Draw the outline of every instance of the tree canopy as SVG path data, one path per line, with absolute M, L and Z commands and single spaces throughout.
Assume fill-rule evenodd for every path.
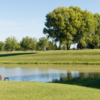
M 0 51 L 4 50 L 4 42 L 0 41 Z
M 94 48 L 97 44 L 98 46 L 100 34 L 100 23 L 99 25 L 100 21 L 100 15 L 98 14 L 94 14 L 94 15 L 90 12 L 86 10 L 84 11 L 80 9 L 82 8 L 70 6 L 69 8 L 63 7 L 59 7 L 55 9 L 51 12 L 49 12 L 46 16 L 45 28 L 43 29 L 43 33 L 47 35 L 47 37 L 52 38 L 56 41 L 59 41 L 61 45 L 62 44 L 66 44 L 67 48 L 68 49 L 69 49 L 71 44 L 74 43 L 78 43 L 78 47 L 81 49 L 85 47 L 87 47 L 91 45 L 91 48 Z
M 15 37 L 8 37 L 5 42 L 5 50 L 12 50 L 16 49 L 16 48 L 18 45 L 18 43 Z
M 26 37 L 22 39 L 21 43 L 21 47 L 25 50 L 30 49 L 35 50 L 36 49 L 37 41 L 35 38 L 33 38 L 26 36 Z
M 43 50 L 47 47 L 48 47 L 49 40 L 47 40 L 49 39 L 45 37 L 41 37 L 40 39 L 39 37 L 38 45 L 41 51 L 42 50 Z

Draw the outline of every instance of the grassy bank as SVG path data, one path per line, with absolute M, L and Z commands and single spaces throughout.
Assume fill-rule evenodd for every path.
M 68 50 L 52 51 L 25 51 L 27 52 L 22 51 L 18 52 L 19 51 L 7 52 L 0 52 L 0 64 L 78 64 L 93 65 L 100 65 L 100 49 L 95 49 L 93 50 L 72 50 L 66 51 Z
M 100 90 L 98 89 L 96 89 L 85 87 L 74 85 L 59 84 L 49 83 L 45 83 L 29 82 L 0 82 L 0 91 L 3 91 L 1 92 L 0 93 L 0 99 L 3 100 L 99 100 L 100 98 Z

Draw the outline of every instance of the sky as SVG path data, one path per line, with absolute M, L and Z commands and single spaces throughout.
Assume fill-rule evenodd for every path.
M 13 36 L 19 41 L 21 41 L 22 38 L 27 36 L 32 37 L 39 39 L 40 37 L 47 36 L 43 34 L 43 29 L 45 26 L 44 24 L 46 20 L 45 21 L 46 17 L 45 16 L 50 12 L 52 12 L 55 8 L 62 7 L 78 6 L 79 7 L 83 10 L 87 10 L 86 9 L 94 14 L 95 13 L 99 13 L 100 15 L 100 0 L 0 0 L 0 41 L 4 41 L 9 37 L 13 37 Z

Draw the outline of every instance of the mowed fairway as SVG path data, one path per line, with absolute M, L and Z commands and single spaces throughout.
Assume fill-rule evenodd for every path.
M 45 83 L 29 82 L 0 82 L 0 100 L 100 100 L 100 90 L 98 89 L 89 88 L 80 86 L 73 85 L 61 84 L 49 83 Z
M 25 51 L 27 52 L 22 51 L 18 52 L 19 51 L 7 52 L 0 52 L 0 63 L 17 63 L 15 64 L 20 63 L 33 63 L 31 62 L 35 63 L 33 62 L 38 63 L 48 63 L 48 64 L 52 63 L 50 64 L 55 63 L 100 63 L 100 51 L 99 49 L 96 49 L 92 50 L 72 50 L 66 51 L 68 50 L 64 50 L 58 51 L 60 50 L 55 51 L 57 50 L 53 51 Z

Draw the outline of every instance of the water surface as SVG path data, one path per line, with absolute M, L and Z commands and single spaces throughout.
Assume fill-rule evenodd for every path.
M 69 72 L 66 71 L 68 70 L 63 70 L 51 69 L 47 69 L 31 68 L 19 68 L 21 67 L 12 68 L 0 67 L 0 75 L 4 76 L 5 77 L 9 77 L 9 81 L 29 81 L 44 82 L 51 82 L 62 81 L 66 81 L 70 80 L 75 79 L 81 80 L 88 79 L 100 78 L 100 73 L 91 73 L 87 72 L 83 73 L 79 73 L 78 71 L 73 71 L 73 70 Z

